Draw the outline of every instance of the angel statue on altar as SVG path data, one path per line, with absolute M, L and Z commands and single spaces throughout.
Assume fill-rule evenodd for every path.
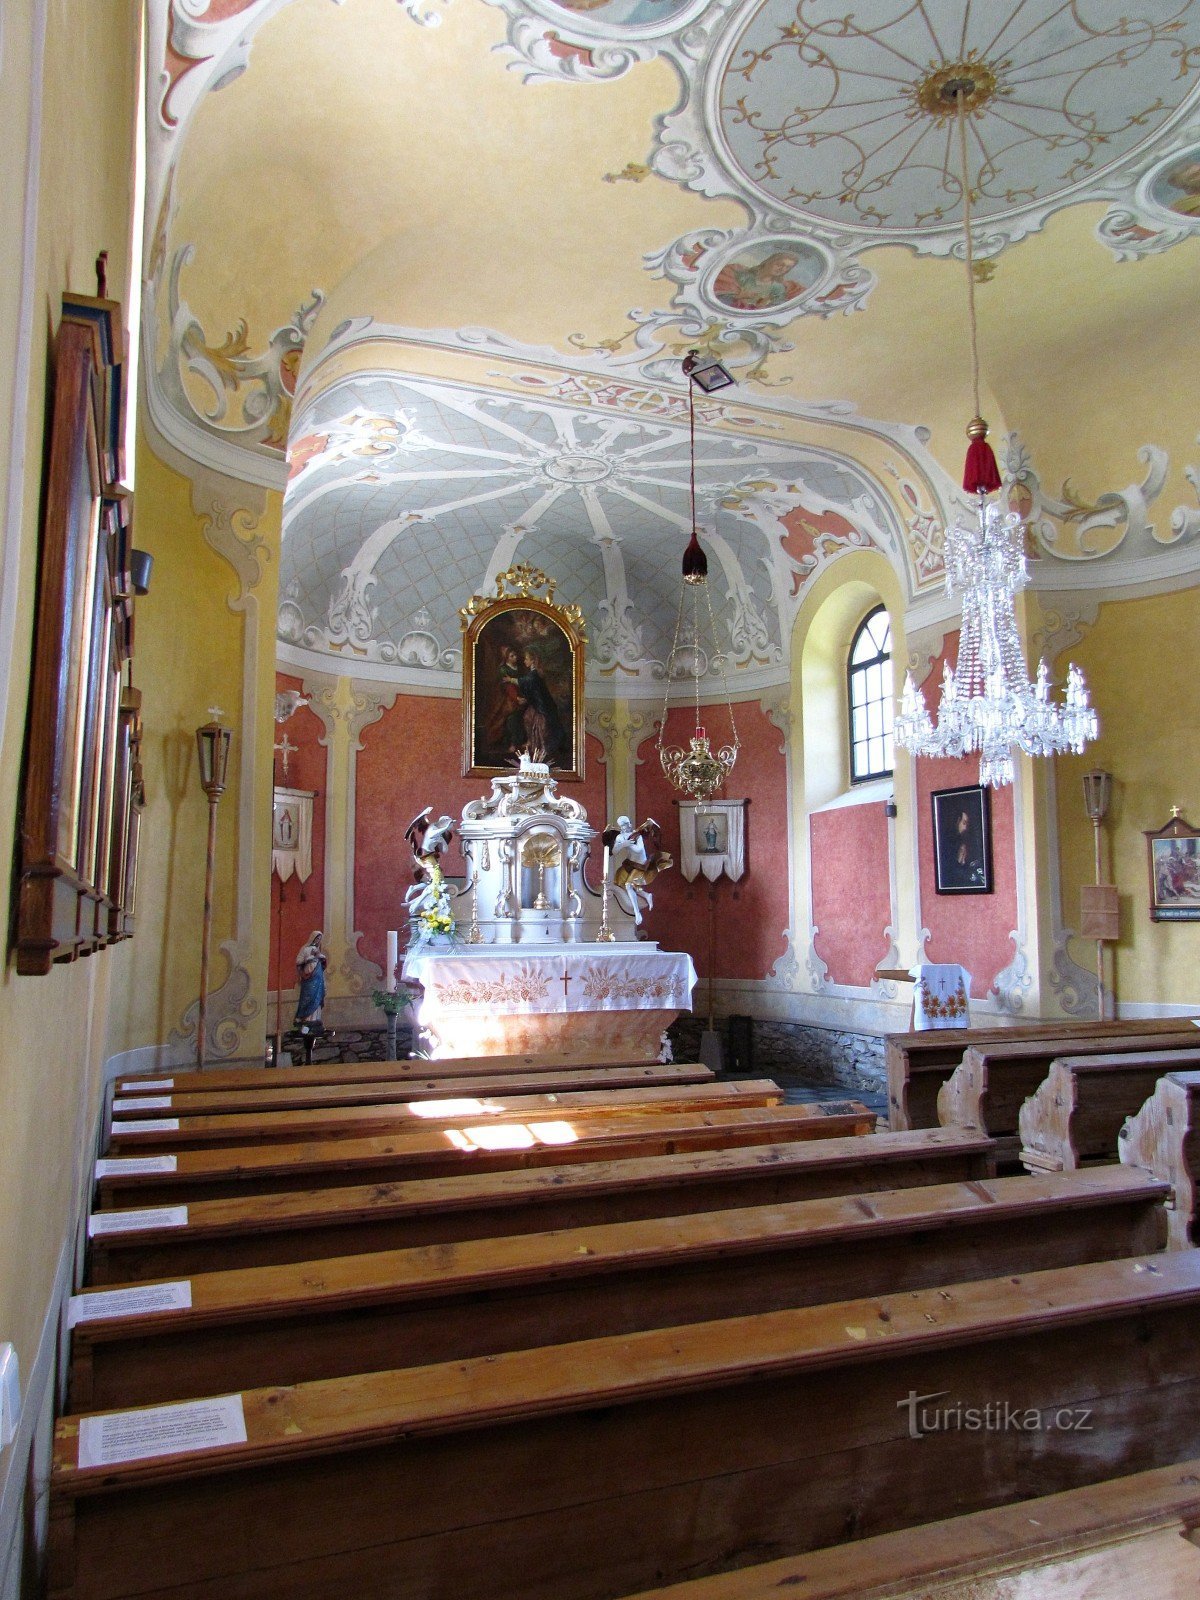
M 453 821 L 445 814 L 435 822 L 431 818 L 432 807 L 426 807 L 406 828 L 405 837 L 412 848 L 415 866 L 415 881 L 405 894 L 404 903 L 411 921 L 414 943 L 420 943 L 436 936 L 448 937 L 454 933 L 455 923 L 450 904 L 450 892 L 441 867 L 441 858 L 449 847 L 453 836 Z
M 299 989 L 294 1024 L 297 1028 L 320 1028 L 326 993 L 325 970 L 329 959 L 323 948 L 323 930 L 313 930 L 309 940 L 298 952 L 296 961 Z
M 611 882 L 619 903 L 627 908 L 636 926 L 641 927 L 642 911 L 653 909 L 653 899 L 648 887 L 659 874 L 674 865 L 672 856 L 662 848 L 662 829 L 655 819 L 649 817 L 635 829 L 629 816 L 618 816 L 616 827 L 605 830 L 602 837 L 604 845 L 609 853 Z

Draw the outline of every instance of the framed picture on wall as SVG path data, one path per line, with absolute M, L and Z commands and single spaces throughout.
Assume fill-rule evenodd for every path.
M 546 762 L 559 781 L 580 781 L 584 775 L 584 627 L 580 607 L 554 603 L 555 582 L 527 563 L 499 574 L 494 597 L 474 596 L 463 609 L 463 776 L 493 777 L 515 769 L 521 751 Z
M 1145 830 L 1149 851 L 1150 908 L 1151 921 L 1200 920 L 1200 830 L 1193 828 L 1179 812 L 1176 807 L 1171 818 L 1160 830 Z
M 990 804 L 989 790 L 985 786 L 974 785 L 932 792 L 932 805 L 935 887 L 937 894 L 988 894 L 993 892 Z

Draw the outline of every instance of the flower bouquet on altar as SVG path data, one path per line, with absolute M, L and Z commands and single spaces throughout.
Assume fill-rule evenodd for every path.
M 434 865 L 423 892 L 410 907 L 410 920 L 412 932 L 409 948 L 420 945 L 448 946 L 456 942 L 457 936 L 456 924 L 450 901 L 450 891 L 439 866 Z

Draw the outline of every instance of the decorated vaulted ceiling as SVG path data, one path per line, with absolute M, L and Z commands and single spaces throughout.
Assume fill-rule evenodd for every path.
M 941 525 L 962 506 L 956 482 L 971 405 L 957 125 L 947 83 L 964 85 L 984 403 L 1012 499 L 1027 516 L 1042 555 L 1036 583 L 1051 591 L 1186 579 L 1200 559 L 1196 282 L 1200 263 L 1200 5 L 1186 0 L 870 0 L 405 0 L 151 0 L 147 261 L 148 393 L 157 431 L 188 456 L 259 483 L 286 485 L 279 632 L 282 659 L 449 687 L 455 680 L 459 607 L 515 560 L 542 566 L 587 615 L 591 674 L 636 695 L 660 685 L 674 620 L 688 509 L 688 416 L 679 360 L 693 346 L 722 357 L 738 384 L 698 407 L 696 478 L 728 661 L 747 690 L 786 678 L 789 629 L 812 579 L 846 549 L 877 548 L 895 567 L 915 615 L 937 605 Z

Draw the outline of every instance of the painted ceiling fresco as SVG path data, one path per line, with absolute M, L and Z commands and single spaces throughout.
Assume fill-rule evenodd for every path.
M 1086 429 L 1070 437 L 1046 376 L 1100 398 L 1113 373 L 1195 337 L 1194 286 L 1200 259 L 1200 4 L 1182 0 L 871 0 L 468 0 L 151 0 L 147 302 L 150 412 L 160 433 L 193 459 L 287 490 L 280 637 L 284 657 L 353 659 L 379 675 L 454 674 L 458 606 L 514 558 L 542 565 L 588 613 L 595 671 L 649 692 L 669 647 L 688 495 L 680 358 L 692 346 L 721 356 L 738 380 L 735 408 L 710 410 L 698 433 L 700 509 L 719 573 L 725 648 L 747 687 L 786 677 L 787 636 L 805 586 L 841 548 L 870 543 L 889 556 L 913 602 L 938 586 L 938 528 L 960 501 L 954 480 L 968 408 L 956 83 L 964 96 L 987 409 L 1013 499 L 1032 521 L 1049 587 L 1092 582 L 1098 563 L 1189 565 L 1200 542 L 1196 433 L 1160 435 L 1146 410 L 1129 445 L 1128 486 L 1089 478 Z

